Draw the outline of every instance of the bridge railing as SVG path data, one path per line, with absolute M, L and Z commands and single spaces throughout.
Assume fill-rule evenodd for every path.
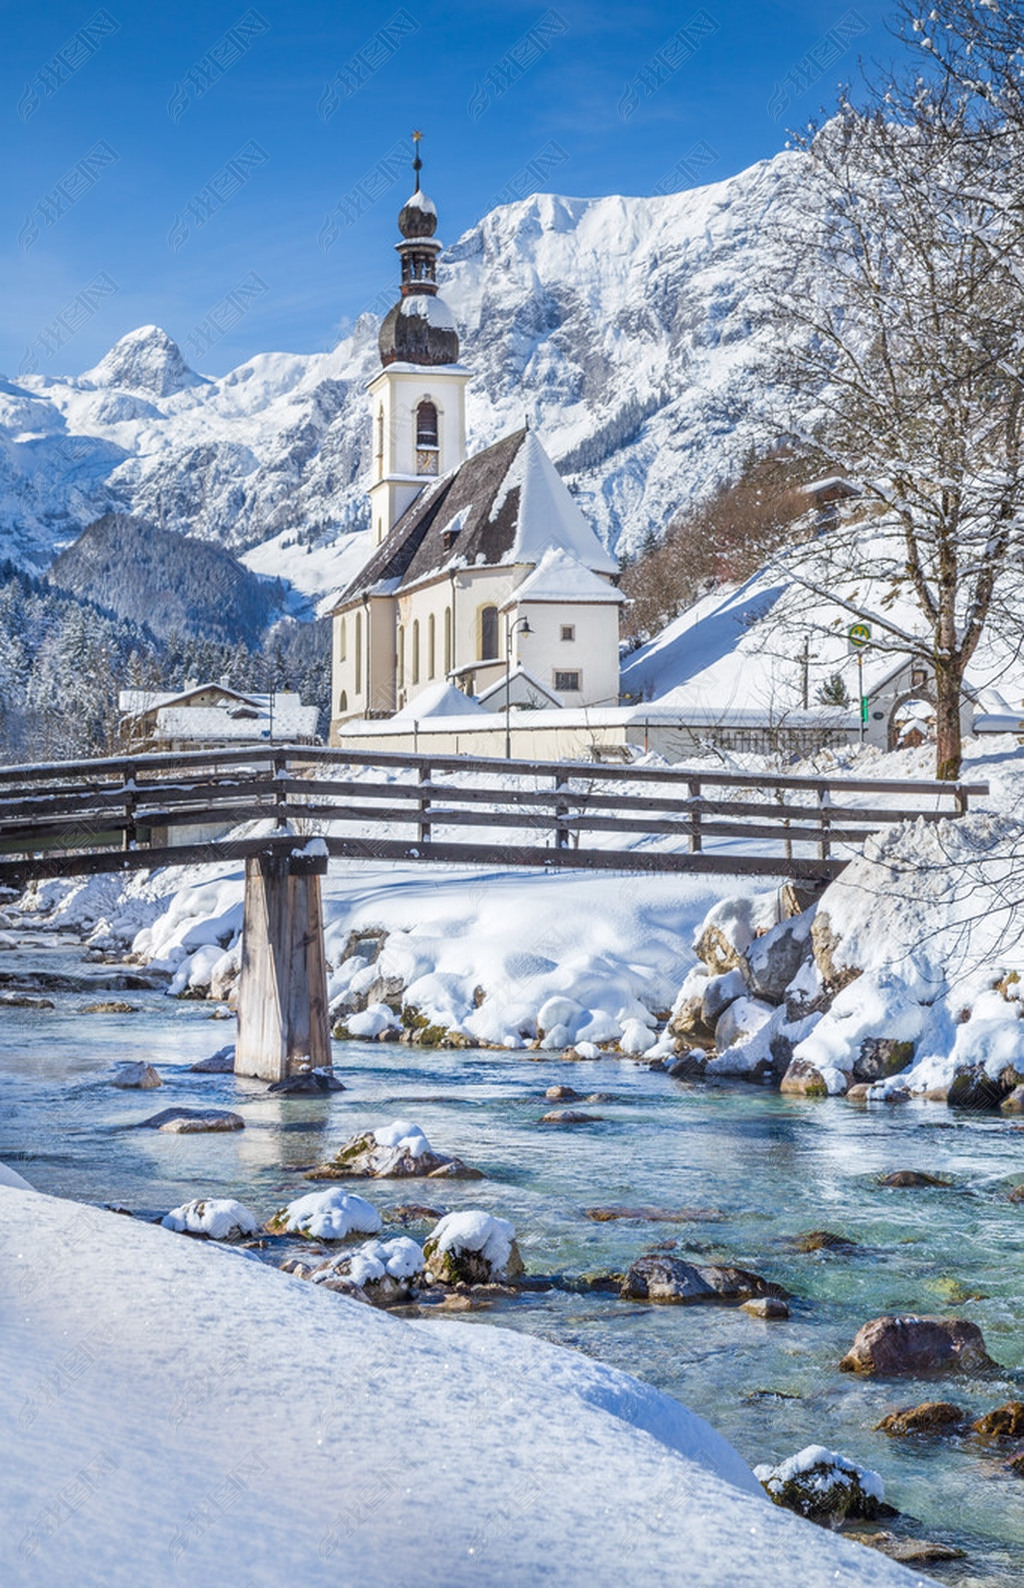
M 837 874 L 870 835 L 886 825 L 919 818 L 931 822 L 961 816 L 987 784 L 742 773 L 723 769 L 536 762 L 294 746 L 270 746 L 0 768 L 0 883 L 30 875 L 128 869 L 197 860 L 222 860 L 317 836 L 331 855 L 385 860 L 663 871 L 726 871 L 828 878 Z

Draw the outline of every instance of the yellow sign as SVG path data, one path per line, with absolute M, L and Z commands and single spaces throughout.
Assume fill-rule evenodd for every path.
M 852 625 L 848 631 L 848 641 L 853 648 L 858 649 L 868 646 L 871 642 L 871 630 L 870 625 L 864 622 L 859 622 Z

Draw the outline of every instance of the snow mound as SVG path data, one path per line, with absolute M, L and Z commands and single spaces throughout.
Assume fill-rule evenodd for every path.
M 397 1120 L 373 1131 L 374 1139 L 379 1146 L 408 1151 L 413 1157 L 420 1157 L 434 1150 L 420 1127 L 406 1120 Z
M 161 1221 L 163 1227 L 179 1232 L 194 1235 L 203 1235 L 214 1240 L 233 1240 L 256 1234 L 260 1226 L 254 1214 L 240 1202 L 232 1199 L 198 1199 L 170 1211 Z
M 201 1242 L 171 1242 L 155 1227 L 85 1207 L 75 1210 L 75 1241 L 67 1245 L 68 1201 L 2 1189 L 0 1200 L 0 1401 L 0 1436 L 19 1459 L 0 1464 L 0 1503 L 12 1549 L 5 1578 L 12 1586 L 83 1581 L 126 1582 L 126 1536 L 132 1562 L 146 1561 L 146 1588 L 202 1583 L 300 1580 L 306 1588 L 335 1588 L 341 1578 L 422 1586 L 439 1578 L 423 1547 L 443 1521 L 444 1581 L 457 1588 L 485 1582 L 522 1588 L 544 1581 L 575 1588 L 620 1581 L 625 1551 L 636 1580 L 664 1578 L 666 1560 L 686 1561 L 687 1588 L 764 1582 L 767 1562 L 784 1562 L 787 1580 L 815 1588 L 910 1588 L 917 1579 L 892 1562 L 773 1506 L 735 1451 L 701 1419 L 649 1386 L 577 1353 L 486 1324 L 408 1322 L 254 1262 L 229 1263 Z M 25 1385 L 65 1384 L 70 1345 L 109 1340 L 51 1408 L 25 1427 Z M 330 1478 L 350 1462 L 353 1449 L 367 1452 L 358 1487 L 347 1498 Z M 62 1253 L 38 1289 L 22 1283 L 45 1250 Z M 188 1390 L 187 1415 L 176 1422 L 166 1416 L 178 1388 Z M 595 1495 L 612 1496 L 595 1526 Z M 118 1276 L 131 1276 L 128 1308 Z
M 290 1203 L 273 1220 L 274 1228 L 286 1233 L 295 1233 L 322 1240 L 342 1240 L 352 1234 L 376 1234 L 382 1227 L 381 1216 L 375 1207 L 360 1196 L 336 1189 L 308 1194 Z

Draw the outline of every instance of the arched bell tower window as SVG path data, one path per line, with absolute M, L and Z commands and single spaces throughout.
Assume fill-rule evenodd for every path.
M 376 451 L 377 473 L 378 479 L 383 478 L 384 472 L 384 445 L 385 423 L 383 406 L 379 406 L 376 425 Z
M 498 655 L 498 611 L 497 606 L 485 606 L 480 612 L 480 660 L 486 660 L 496 659 Z
M 434 403 L 428 400 L 421 401 L 416 410 L 416 471 L 418 475 L 436 475 L 438 471 L 439 441 L 437 408 Z

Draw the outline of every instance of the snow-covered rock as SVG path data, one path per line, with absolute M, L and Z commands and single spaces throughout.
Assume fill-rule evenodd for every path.
M 884 1509 L 884 1482 L 878 1473 L 820 1445 L 810 1445 L 781 1463 L 755 1467 L 754 1473 L 775 1503 L 815 1522 L 836 1526 L 847 1520 L 873 1520 L 881 1514 L 892 1514 L 891 1508 Z
M 268 1228 L 276 1233 L 295 1233 L 317 1240 L 343 1240 L 354 1234 L 376 1235 L 383 1225 L 377 1208 L 360 1196 L 334 1189 L 307 1194 L 291 1202 L 268 1222 Z
M 312 1271 L 310 1278 L 312 1282 L 333 1291 L 357 1296 L 379 1306 L 393 1305 L 407 1300 L 411 1293 L 411 1282 L 423 1273 L 425 1263 L 424 1250 L 412 1238 L 402 1236 L 383 1241 L 366 1242 L 354 1250 L 332 1258 Z
M 442 1218 L 424 1244 L 427 1273 L 437 1281 L 448 1284 L 464 1283 L 477 1284 L 493 1283 L 516 1277 L 525 1270 L 515 1237 L 515 1228 L 511 1222 L 479 1210 L 468 1210 L 449 1214 Z
M 225 1241 L 238 1240 L 258 1233 L 259 1223 L 255 1215 L 241 1203 L 232 1199 L 196 1199 L 172 1210 L 160 1221 L 164 1227 L 178 1232 Z
M 319 1179 L 352 1178 L 479 1178 L 479 1172 L 465 1165 L 459 1158 L 440 1153 L 433 1148 L 418 1125 L 406 1120 L 397 1120 L 386 1126 L 356 1135 L 343 1145 L 334 1158 L 314 1171 L 309 1178 Z

